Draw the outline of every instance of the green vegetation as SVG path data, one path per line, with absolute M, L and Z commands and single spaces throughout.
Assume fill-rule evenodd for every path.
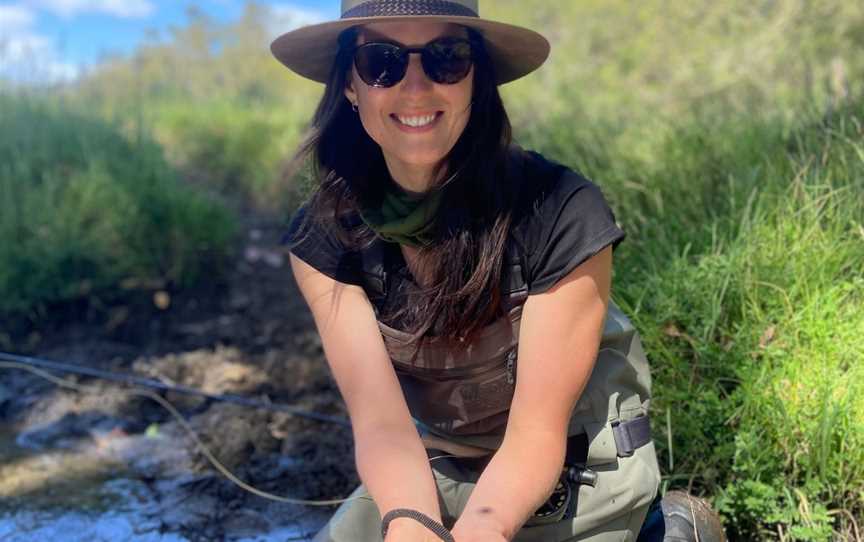
M 849 81 L 864 72 L 861 43 L 864 7 L 843 2 L 729 3 L 689 3 L 670 11 L 663 2 L 632 3 L 611 1 L 570 3 L 528 11 L 509 1 L 500 4 L 513 20 L 533 20 L 536 28 L 552 28 L 557 52 L 541 72 L 506 89 L 518 137 L 525 146 L 536 148 L 586 173 L 602 185 L 629 237 L 617 253 L 614 296 L 637 323 L 654 369 L 653 426 L 667 487 L 690 487 L 713 497 L 732 534 L 743 540 L 854 541 L 864 521 L 864 256 L 864 99 L 852 98 Z M 561 19 L 574 26 L 568 33 L 562 28 Z
M 54 303 L 77 299 L 90 295 L 111 295 L 121 282 L 128 287 L 151 283 L 186 285 L 198 279 L 208 264 L 216 263 L 223 256 L 233 231 L 233 220 L 224 208 L 178 183 L 177 175 L 164 159 L 160 147 L 145 139 L 130 142 L 105 122 L 35 99 L 0 96 L 0 124 L 3 128 L 0 149 L 0 315 L 38 319 Z
M 222 24 L 193 9 L 189 10 L 189 25 L 171 29 L 165 39 L 154 39 L 139 48 L 132 59 L 119 58 L 106 61 L 70 92 L 68 99 L 83 107 L 124 124 L 128 133 L 148 132 L 163 146 L 167 156 L 188 178 L 202 180 L 211 189 L 235 202 L 270 212 L 282 211 L 286 202 L 298 203 L 291 186 L 281 178 L 280 172 L 284 162 L 293 152 L 310 117 L 321 89 L 320 85 L 301 78 L 283 67 L 270 55 L 268 47 L 274 16 L 262 6 L 249 2 L 242 17 L 235 22 Z
M 503 88 L 518 142 L 583 171 L 604 189 L 629 237 L 616 254 L 615 297 L 639 327 L 654 370 L 653 426 L 667 487 L 688 487 L 713 499 L 736 540 L 854 541 L 864 527 L 864 97 L 856 86 L 864 72 L 864 4 L 839 0 L 688 2 L 605 0 L 555 2 L 499 0 L 482 4 L 487 15 L 541 29 L 554 42 L 551 60 L 537 74 Z M 0 160 L 0 309 L 29 310 L 134 276 L 193 281 L 204 257 L 222 253 L 230 231 L 230 216 L 175 181 L 174 167 L 198 187 L 267 211 L 290 211 L 298 197 L 281 177 L 280 168 L 299 139 L 322 89 L 282 69 L 266 49 L 271 18 L 263 7 L 250 3 L 242 19 L 224 26 L 193 12 L 190 24 L 142 47 L 131 59 L 110 59 L 63 95 L 65 108 L 89 111 L 89 118 L 43 103 L 2 101 Z
M 634 235 L 629 247 L 622 246 L 616 264 L 616 297 L 635 319 L 655 368 L 654 428 L 661 457 L 672 484 L 691 483 L 714 495 L 730 526 L 748 541 L 781 533 L 791 540 L 829 540 L 833 529 L 852 532 L 850 517 L 864 518 L 864 264 L 864 143 L 861 130 L 864 102 L 817 124 L 800 126 L 787 135 L 782 122 L 754 121 L 747 133 L 718 121 L 710 132 L 699 127 L 671 137 L 652 165 L 636 163 L 640 185 L 654 187 L 652 198 L 614 178 L 605 186 L 608 193 L 620 196 L 619 216 L 647 217 L 628 229 Z M 731 141 L 730 152 L 705 152 L 722 146 Z M 665 427 L 666 415 L 671 419 L 671 435 Z

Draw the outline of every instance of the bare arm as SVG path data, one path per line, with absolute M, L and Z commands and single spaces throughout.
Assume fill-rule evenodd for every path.
M 572 411 L 588 380 L 596 360 L 611 282 L 611 248 L 607 248 L 578 267 L 547 292 L 529 297 L 524 307 L 520 335 L 516 388 L 503 444 L 484 471 L 453 531 L 457 541 L 512 539 L 525 522 L 547 499 L 557 483 L 565 458 L 567 427 Z
M 355 458 L 359 475 L 382 515 L 394 508 L 413 508 L 441 522 L 441 518 L 435 482 L 425 451 L 413 422 L 377 325 L 373 309 L 362 288 L 337 282 L 319 272 L 292 254 L 291 265 L 298 284 L 313 314 L 332 373 L 349 411 L 355 443 Z M 387 540 L 437 541 L 437 537 L 414 520 L 399 517 L 390 524 Z

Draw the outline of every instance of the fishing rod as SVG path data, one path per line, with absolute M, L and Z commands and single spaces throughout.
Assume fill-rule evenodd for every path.
M 187 395 L 202 397 L 212 401 L 232 403 L 252 408 L 286 413 L 297 416 L 351 428 L 350 422 L 345 418 L 308 411 L 287 405 L 254 399 L 249 397 L 233 394 L 215 394 L 187 386 L 167 384 L 157 380 L 126 373 L 111 372 L 74 364 L 43 359 L 35 357 L 23 356 L 0 352 L 0 360 L 22 364 L 65 373 L 82 375 L 119 383 Z

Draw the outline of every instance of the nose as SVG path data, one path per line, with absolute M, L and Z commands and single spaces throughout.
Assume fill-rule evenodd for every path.
M 409 56 L 409 63 L 401 85 L 403 91 L 416 92 L 424 92 L 430 90 L 434 83 L 427 76 L 423 68 L 420 53 L 411 53 Z

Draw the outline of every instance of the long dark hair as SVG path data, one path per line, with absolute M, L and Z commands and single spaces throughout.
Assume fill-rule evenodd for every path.
M 416 345 L 431 333 L 465 340 L 466 347 L 471 337 L 501 313 L 501 282 L 503 261 L 515 197 L 514 184 L 508 181 L 507 157 L 512 135 L 510 123 L 497 87 L 495 70 L 480 34 L 468 28 L 474 51 L 473 101 L 469 119 L 463 133 L 436 172 L 437 184 L 430 188 L 443 190 L 443 201 L 435 221 L 436 242 L 419 250 L 418 261 L 432 281 L 414 293 L 412 301 L 383 319 L 403 322 L 403 329 L 411 333 Z M 355 27 L 340 34 L 338 52 L 323 96 L 312 120 L 310 133 L 295 156 L 294 163 L 311 156 L 314 175 L 318 184 L 310 199 L 307 217 L 325 224 L 349 247 L 360 248 L 374 240 L 374 232 L 364 226 L 346 230 L 340 218 L 357 212 L 362 205 L 374 205 L 381 200 L 387 185 L 387 170 L 380 147 L 366 132 L 343 93 L 352 65 L 352 51 L 359 33 Z

